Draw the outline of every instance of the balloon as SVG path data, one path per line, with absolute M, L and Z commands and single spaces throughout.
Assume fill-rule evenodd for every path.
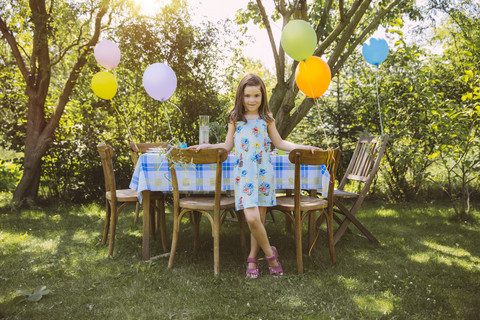
M 103 40 L 96 45 L 94 49 L 94 55 L 98 63 L 102 66 L 108 69 L 113 70 L 119 63 L 121 54 L 117 44 L 109 40 Z
M 316 47 L 317 41 L 316 33 L 309 23 L 303 20 L 292 20 L 284 27 L 282 32 L 281 39 L 281 44 L 284 50 L 289 56 L 295 60 L 299 61 L 303 61 L 310 57 L 313 53 Z
M 147 93 L 153 98 L 160 101 L 164 101 L 168 99 L 174 92 L 176 88 L 177 84 L 177 80 L 176 76 L 174 72 L 170 67 L 165 64 L 161 63 L 155 63 L 148 66 L 143 75 L 143 85 Z
M 362 51 L 363 56 L 366 61 L 371 64 L 377 66 L 379 65 L 387 58 L 389 50 L 386 40 L 382 39 L 371 38 L 363 44 Z
M 327 90 L 331 81 L 331 73 L 330 69 L 328 65 L 325 61 L 320 58 L 315 56 L 312 56 L 305 61 L 306 62 L 301 61 L 297 67 L 295 75 L 296 82 L 298 87 L 303 93 L 312 98 L 317 98 L 324 94 Z
M 117 91 L 117 84 L 115 78 L 111 73 L 104 71 L 95 74 L 92 79 L 91 83 L 91 87 L 95 94 L 99 97 L 103 99 L 110 100 L 114 97 Z

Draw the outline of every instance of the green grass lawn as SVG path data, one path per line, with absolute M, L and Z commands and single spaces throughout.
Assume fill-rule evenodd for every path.
M 186 219 L 183 224 L 174 268 L 167 269 L 167 257 L 150 262 L 141 262 L 141 222 L 133 224 L 134 206 L 127 207 L 120 217 L 114 256 L 107 259 L 107 247 L 100 244 L 103 227 L 103 207 L 100 203 L 77 206 L 63 205 L 14 211 L 4 209 L 0 214 L 0 318 L 13 319 L 382 319 L 480 319 L 480 226 L 474 223 L 452 222 L 448 219 L 453 214 L 446 204 L 424 203 L 390 204 L 374 203 L 367 200 L 357 216 L 380 241 L 380 245 L 372 244 L 355 230 L 346 234 L 336 246 L 337 264 L 331 265 L 324 235 L 320 236 L 311 256 L 304 254 L 305 274 L 297 275 L 293 235 L 285 231 L 283 216 L 276 214 L 276 222 L 267 222 L 267 229 L 273 245 L 277 246 L 286 275 L 282 278 L 269 277 L 265 259 L 260 262 L 260 279 L 250 280 L 244 278 L 244 263 L 240 250 L 239 232 L 237 223 L 227 222 L 221 228 L 220 276 L 213 277 L 212 239 L 207 219 L 203 219 L 200 247 L 197 253 L 193 253 L 192 226 Z M 50 292 L 37 302 L 22 299 L 17 290 L 32 291 L 39 286 L 45 286 Z M 152 255 L 161 254 L 159 240 L 152 240 Z M 477 222 L 480 214 L 474 211 Z M 171 214 L 167 222 L 171 228 Z

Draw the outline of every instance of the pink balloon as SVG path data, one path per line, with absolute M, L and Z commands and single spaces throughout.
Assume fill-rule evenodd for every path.
M 121 54 L 117 44 L 112 41 L 108 40 L 103 40 L 96 45 L 94 49 L 94 55 L 98 63 L 102 66 L 108 69 L 113 70 L 119 63 Z
M 164 101 L 168 99 L 174 92 L 176 88 L 177 84 L 177 79 L 175 74 L 173 70 L 167 65 L 163 63 L 155 63 L 148 66 L 143 75 L 143 85 L 147 93 L 153 98 L 160 101 Z

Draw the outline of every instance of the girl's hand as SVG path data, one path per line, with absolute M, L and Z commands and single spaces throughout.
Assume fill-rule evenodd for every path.
M 307 146 L 306 150 L 307 149 L 310 150 L 310 151 L 313 155 L 314 151 L 320 151 L 324 150 L 318 147 L 311 146 Z
M 200 150 L 205 149 L 209 149 L 207 148 L 211 145 L 209 144 L 200 144 L 202 145 L 197 145 L 191 146 L 186 148 L 187 150 L 192 149 L 198 152 Z

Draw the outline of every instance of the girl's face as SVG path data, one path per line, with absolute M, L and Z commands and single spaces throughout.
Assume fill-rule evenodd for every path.
M 245 114 L 258 114 L 258 110 L 262 102 L 262 94 L 260 86 L 246 86 L 244 90 L 243 99 L 243 103 L 245 110 Z

